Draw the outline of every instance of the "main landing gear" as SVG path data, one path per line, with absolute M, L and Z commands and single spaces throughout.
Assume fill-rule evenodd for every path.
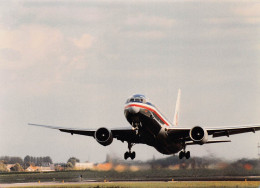
M 191 158 L 190 157 L 190 151 L 186 152 L 185 151 L 181 151 L 179 154 L 179 159 L 182 159 L 184 157 L 187 159 Z
M 136 154 L 135 152 L 131 152 L 131 149 L 134 144 L 130 143 L 128 143 L 128 147 L 129 151 L 125 152 L 124 157 L 124 158 L 126 161 L 129 157 L 133 160 L 135 158 Z
M 186 153 L 186 146 L 185 144 L 183 151 L 182 150 L 179 154 L 179 159 L 182 159 L 184 157 L 187 159 L 191 158 L 190 157 L 190 151 L 187 151 Z

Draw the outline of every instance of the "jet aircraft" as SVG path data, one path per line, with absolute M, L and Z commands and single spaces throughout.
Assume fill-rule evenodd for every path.
M 185 158 L 190 159 L 190 152 L 185 150 L 187 145 L 200 145 L 214 143 L 232 142 L 229 140 L 217 140 L 212 138 L 234 135 L 242 133 L 260 131 L 260 125 L 250 125 L 230 127 L 207 128 L 197 125 L 191 128 L 185 128 L 178 126 L 181 90 L 179 90 L 175 109 L 175 113 L 173 123 L 167 120 L 162 114 L 144 95 L 136 94 L 127 99 L 124 109 L 124 114 L 131 127 L 118 128 L 110 129 L 103 127 L 96 129 L 83 129 L 59 127 L 46 125 L 32 124 L 29 123 L 29 125 L 39 126 L 53 129 L 57 129 L 63 132 L 71 133 L 71 135 L 76 134 L 94 137 L 98 143 L 104 146 L 108 146 L 112 143 L 114 138 L 128 143 L 128 150 L 124 155 L 125 161 L 129 158 L 134 159 L 136 154 L 132 149 L 133 145 L 138 144 L 145 144 L 153 147 L 162 154 L 168 154 L 166 155 L 174 154 L 179 152 L 179 159 Z

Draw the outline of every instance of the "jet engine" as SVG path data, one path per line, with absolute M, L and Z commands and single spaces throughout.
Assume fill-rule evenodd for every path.
M 197 143 L 202 145 L 203 144 L 207 142 L 208 140 L 208 134 L 206 130 L 199 126 L 196 126 L 191 129 L 189 134 L 191 139 L 193 140 L 193 142 Z
M 113 140 L 113 136 L 111 131 L 109 129 L 102 127 L 98 129 L 97 129 L 94 135 L 95 138 L 98 143 L 104 146 L 110 145 L 111 144 Z

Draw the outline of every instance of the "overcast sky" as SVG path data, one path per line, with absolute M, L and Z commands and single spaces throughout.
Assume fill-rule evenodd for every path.
M 123 114 L 124 103 L 129 96 L 136 93 L 145 94 L 171 121 L 173 117 L 178 88 L 182 89 L 180 120 L 180 126 L 187 127 L 198 125 L 206 127 L 220 127 L 260 123 L 260 29 L 260 1 L 211 1 L 205 0 L 151 1 L 52 1 L 0 1 L 0 156 L 7 155 L 24 157 L 25 155 L 42 156 L 51 156 L 54 162 L 66 162 L 69 157 L 74 156 L 83 161 L 104 161 L 107 153 L 122 159 L 128 145 L 116 140 L 108 147 L 101 146 L 93 138 L 63 133 L 54 130 L 28 126 L 27 122 L 76 128 L 97 128 L 103 126 L 110 128 L 129 126 Z M 238 136 L 231 136 L 232 143 L 188 147 L 192 156 L 214 156 L 227 159 L 236 159 L 244 157 L 256 158 L 260 133 L 248 133 Z M 132 148 L 137 154 L 136 160 L 166 157 L 149 146 L 136 145 Z

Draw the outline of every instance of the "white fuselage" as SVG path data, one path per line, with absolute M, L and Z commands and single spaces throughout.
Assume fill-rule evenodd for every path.
M 143 100 L 135 100 L 140 98 L 137 94 L 130 99 L 127 100 L 124 111 L 126 119 L 137 132 L 144 143 L 154 147 L 160 152 L 164 154 L 173 154 L 178 152 L 183 149 L 183 146 L 181 140 L 170 140 L 167 134 L 167 128 L 172 127 L 170 123 L 159 111 L 154 105 L 149 102 L 148 103 L 144 97 Z

